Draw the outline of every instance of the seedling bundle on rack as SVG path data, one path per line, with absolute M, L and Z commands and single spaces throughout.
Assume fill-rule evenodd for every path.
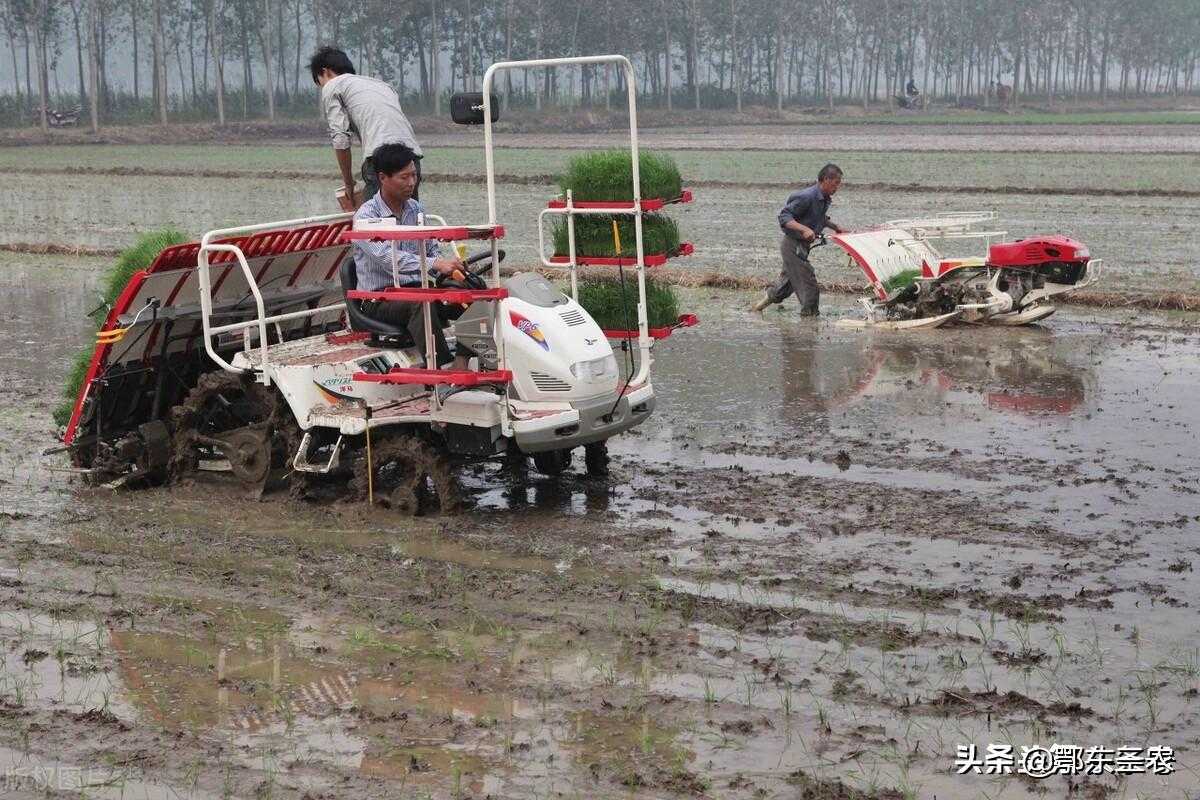
M 105 277 L 100 310 L 107 312 L 113 305 L 135 272 L 148 267 L 162 251 L 168 247 L 187 241 L 187 237 L 175 229 L 162 229 L 143 234 L 132 246 L 121 252 Z M 63 426 L 69 421 L 77 396 L 86 376 L 93 353 L 94 341 L 81 351 L 73 362 L 64 386 L 63 400 L 54 410 L 52 415 L 56 425 Z M 94 318 L 98 325 L 104 316 Z
M 669 156 L 634 151 L 602 151 L 574 157 L 560 181 L 564 195 L 551 202 L 542 215 L 557 215 L 551 233 L 554 253 L 544 264 L 567 266 L 570 271 L 570 291 L 612 338 L 631 340 L 637 338 L 666 338 L 674 328 L 695 324 L 694 315 L 679 316 L 671 287 L 648 280 L 644 269 L 665 264 L 668 259 L 691 254 L 693 245 L 682 241 L 675 221 L 662 212 L 668 205 L 691 202 L 692 192 L 683 188 L 677 165 Z M 586 279 L 581 285 L 575 270 L 580 266 L 617 266 L 616 282 Z M 626 282 L 623 267 L 637 268 L 636 282 Z

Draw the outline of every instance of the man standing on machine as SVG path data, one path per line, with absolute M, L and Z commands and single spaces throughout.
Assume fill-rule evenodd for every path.
M 844 230 L 827 217 L 833 196 L 841 185 L 843 172 L 836 164 L 827 164 L 819 171 L 817 183 L 791 194 L 777 216 L 783 236 L 780 245 L 783 266 L 779 279 L 751 309 L 759 313 L 770 305 L 782 302 L 795 291 L 801 306 L 801 315 L 816 317 L 819 313 L 819 288 L 813 268 L 808 259 L 808 254 L 814 240 L 828 227 L 839 233 Z
M 329 131 L 344 187 L 345 196 L 338 195 L 345 211 L 353 210 L 380 190 L 370 156 L 380 145 L 398 143 L 408 146 L 415 155 L 416 182 L 411 195 L 415 201 L 419 195 L 421 150 L 411 125 L 401 108 L 397 93 L 386 82 L 356 74 L 353 64 L 344 51 L 331 47 L 320 47 L 310 59 L 309 67 L 313 80 L 320 88 L 320 103 Z M 362 195 L 356 195 L 351 153 L 351 133 L 357 133 L 361 140 L 364 156 L 361 171 L 364 187 Z
M 418 178 L 416 153 L 405 144 L 384 144 L 374 151 L 369 161 L 377 173 L 379 190 L 358 209 L 354 219 L 396 218 L 398 224 L 415 226 L 424 208 L 412 195 Z M 358 289 L 366 291 L 382 291 L 394 286 L 390 241 L 354 240 L 353 247 Z M 407 329 L 424 359 L 426 345 L 423 304 L 413 302 L 359 301 L 361 313 L 376 320 Z M 416 287 L 421 285 L 419 241 L 396 241 L 400 287 Z M 426 264 L 432 277 L 466 269 L 459 258 L 442 258 L 436 241 L 426 240 Z M 431 309 L 438 366 L 452 361 L 437 308 Z M 455 359 L 455 369 L 466 369 L 465 355 Z

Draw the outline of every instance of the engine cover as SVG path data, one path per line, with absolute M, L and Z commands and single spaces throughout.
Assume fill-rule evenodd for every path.
M 1068 237 L 1056 235 L 1027 238 L 1008 243 L 991 244 L 987 262 L 989 266 L 1033 273 L 1047 283 L 1070 286 L 1079 282 L 1085 273 L 1090 254 L 1085 245 Z
M 1003 267 L 1034 267 L 1044 264 L 1059 262 L 1086 264 L 1090 256 L 1087 246 L 1071 238 L 1059 235 L 1021 239 L 1013 242 L 992 244 L 989 248 L 987 263 L 992 266 Z

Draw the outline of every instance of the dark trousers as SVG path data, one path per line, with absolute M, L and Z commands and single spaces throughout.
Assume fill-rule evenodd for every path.
M 781 240 L 780 249 L 783 266 L 780 276 L 768 292 L 773 303 L 781 303 L 795 291 L 801 307 L 801 313 L 805 315 L 815 315 L 819 313 L 819 288 L 813 267 L 808 260 L 808 246 L 786 236 Z
M 426 345 L 424 316 L 421 303 L 373 301 L 361 301 L 360 310 L 366 315 L 378 321 L 406 329 L 410 335 L 422 358 L 426 358 Z M 441 366 L 453 360 L 443 330 L 443 322 L 435 306 L 432 310 L 432 325 L 434 332 L 437 365 Z
M 379 190 L 378 178 L 375 171 L 372 158 L 368 157 L 362 162 L 361 175 L 364 185 L 362 200 L 364 202 L 374 196 Z M 414 161 L 417 175 L 417 182 L 413 190 L 412 199 L 419 200 L 419 191 L 421 172 L 421 157 Z

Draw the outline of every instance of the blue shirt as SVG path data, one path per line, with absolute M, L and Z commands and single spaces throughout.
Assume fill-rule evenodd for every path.
M 392 245 L 395 243 L 400 286 L 420 285 L 419 241 L 383 241 L 355 240 L 353 243 L 358 289 L 366 291 L 380 291 L 393 286 L 392 255 Z M 394 218 L 398 215 L 388 207 L 380 192 L 365 202 L 354 215 L 354 219 L 371 219 Z M 418 225 L 418 215 L 425 212 L 424 207 L 417 201 L 410 198 L 398 220 L 399 225 Z M 430 239 L 425 241 L 428 271 L 432 275 L 436 275 L 431 262 L 440 255 L 437 240 Z
M 828 211 L 833 199 L 823 193 L 819 184 L 814 184 L 806 188 L 793 193 L 789 196 L 785 205 L 778 213 L 778 222 L 785 235 L 797 241 L 804 242 L 800 233 L 785 227 L 788 220 L 794 220 L 806 226 L 818 235 L 828 226 Z

